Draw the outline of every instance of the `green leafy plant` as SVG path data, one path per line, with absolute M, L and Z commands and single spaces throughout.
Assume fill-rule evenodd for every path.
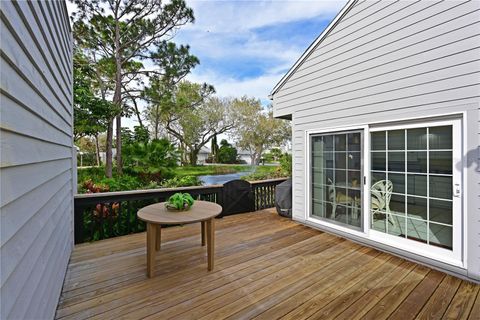
M 159 182 L 164 179 L 172 177 L 172 169 L 177 166 L 178 157 L 178 153 L 174 145 L 170 143 L 167 139 L 158 139 L 147 143 L 139 142 L 125 145 L 123 151 L 124 161 L 124 165 L 126 168 L 126 172 L 130 172 L 137 175 L 140 179 L 146 183 L 153 181 Z
M 194 201 L 193 197 L 190 194 L 186 193 L 176 193 L 170 197 L 165 204 L 166 208 L 172 210 L 177 210 L 181 211 L 190 209 L 191 205 L 192 207 L 194 203 Z

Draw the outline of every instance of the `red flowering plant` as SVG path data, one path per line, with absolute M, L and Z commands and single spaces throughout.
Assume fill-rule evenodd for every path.
M 120 207 L 118 202 L 113 202 L 110 207 L 110 203 L 100 203 L 95 205 L 93 213 L 93 216 L 98 218 L 99 217 L 106 218 L 110 216 L 112 217 L 116 217 L 119 211 L 119 207 Z M 89 194 L 94 193 L 109 192 L 110 190 L 109 185 L 97 184 L 94 183 L 90 180 L 86 180 L 83 184 L 83 186 L 86 191 L 85 193 Z

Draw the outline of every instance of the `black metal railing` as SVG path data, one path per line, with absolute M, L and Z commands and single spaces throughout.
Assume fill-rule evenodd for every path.
M 97 193 L 76 195 L 74 199 L 74 235 L 76 244 L 91 241 L 98 240 L 145 231 L 145 224 L 137 218 L 137 211 L 141 208 L 150 204 L 164 201 L 177 192 L 188 192 L 196 199 L 214 202 L 223 205 L 225 199 L 235 194 L 235 181 L 227 188 L 222 185 L 217 185 L 160 189 Z M 274 206 L 275 186 L 287 179 L 273 179 L 269 180 L 250 182 L 250 191 L 246 200 L 253 202 L 246 206 L 244 201 L 238 202 L 245 208 L 260 210 Z M 223 212 L 222 216 L 227 215 L 231 212 L 243 212 L 230 206 L 228 210 Z M 226 193 L 228 188 L 228 196 Z

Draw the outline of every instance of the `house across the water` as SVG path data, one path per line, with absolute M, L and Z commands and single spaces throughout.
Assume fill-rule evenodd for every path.
M 293 216 L 295 220 L 445 271 L 472 280 L 480 281 L 480 175 L 479 171 L 480 47 L 480 1 L 349 1 L 328 27 L 310 46 L 271 92 L 275 117 L 293 120 Z

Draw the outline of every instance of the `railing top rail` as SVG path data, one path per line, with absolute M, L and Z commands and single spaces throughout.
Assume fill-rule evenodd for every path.
M 276 179 L 261 180 L 253 181 L 249 181 L 251 185 L 261 184 L 272 183 L 280 181 L 285 181 L 289 178 L 274 178 Z
M 107 197 L 129 196 L 149 194 L 158 193 L 164 193 L 188 191 L 219 189 L 223 188 L 223 185 L 208 185 L 206 186 L 197 186 L 185 187 L 165 188 L 155 189 L 133 190 L 125 191 L 109 192 L 91 193 L 81 194 L 77 194 L 73 197 L 76 199 L 87 199 Z

